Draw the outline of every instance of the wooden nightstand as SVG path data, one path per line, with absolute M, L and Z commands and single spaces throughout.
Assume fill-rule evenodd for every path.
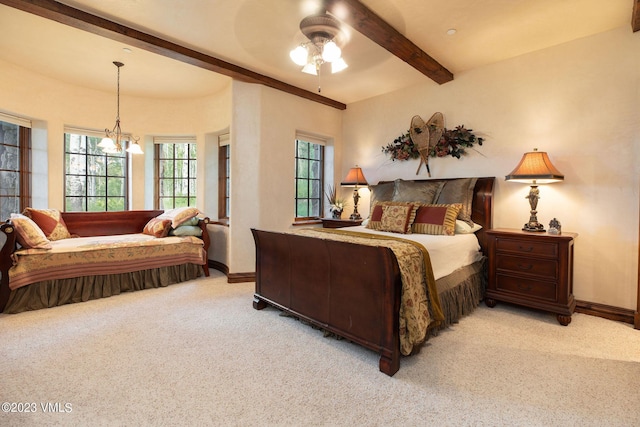
M 578 234 L 564 232 L 560 235 L 551 235 L 545 232 L 528 232 L 512 229 L 492 229 L 486 231 L 489 263 L 489 281 L 485 297 L 486 306 L 494 307 L 497 300 L 526 306 L 555 313 L 560 324 L 564 326 L 569 324 L 576 305 L 573 293 L 573 274 L 574 240 Z
M 362 220 L 341 219 L 327 218 L 322 218 L 323 228 L 339 228 L 352 226 L 356 226 L 362 224 Z

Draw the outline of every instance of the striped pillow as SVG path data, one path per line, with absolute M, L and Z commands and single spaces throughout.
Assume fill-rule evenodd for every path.
M 443 235 L 451 236 L 455 234 L 455 229 L 456 219 L 463 206 L 459 203 L 454 204 L 433 204 L 421 205 L 417 210 L 412 227 L 413 233 L 420 234 Z

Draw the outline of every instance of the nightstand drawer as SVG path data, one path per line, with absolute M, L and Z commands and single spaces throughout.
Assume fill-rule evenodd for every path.
M 526 295 L 528 297 L 540 298 L 555 302 L 557 298 L 557 286 L 556 282 L 549 282 L 506 275 L 496 274 L 496 289 L 500 291 L 505 291 L 522 295 Z
M 502 255 L 496 259 L 496 269 L 502 272 L 511 272 L 517 274 L 522 274 L 555 280 L 558 276 L 558 265 L 557 260 L 529 258 L 505 255 Z
M 551 242 L 535 242 L 530 239 L 525 240 L 498 238 L 496 240 L 496 250 L 500 252 L 508 252 L 517 253 L 521 255 L 528 255 L 541 256 L 555 258 L 558 256 L 558 244 Z

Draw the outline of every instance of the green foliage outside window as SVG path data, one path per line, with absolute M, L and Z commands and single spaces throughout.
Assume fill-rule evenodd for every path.
M 106 155 L 98 145 L 101 138 L 75 134 L 65 133 L 65 211 L 121 211 L 127 209 L 127 159 L 125 151 Z
M 319 218 L 322 212 L 323 164 L 323 146 L 309 142 L 298 140 L 296 142 L 296 177 L 295 181 L 296 189 L 296 218 Z
M 196 174 L 197 170 L 196 163 L 197 145 L 194 143 L 163 143 L 158 145 L 158 208 L 166 210 L 181 207 L 196 206 Z

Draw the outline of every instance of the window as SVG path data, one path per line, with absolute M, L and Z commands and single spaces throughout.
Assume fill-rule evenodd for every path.
M 65 211 L 117 211 L 126 210 L 128 206 L 128 157 L 126 151 L 115 153 L 105 154 L 98 145 L 102 137 L 90 131 L 75 130 L 70 132 L 65 132 Z
M 0 220 L 4 221 L 10 217 L 11 213 L 20 213 L 31 204 L 31 135 L 30 122 L 15 118 L 19 120 L 0 121 Z M 0 119 L 8 119 L 3 114 Z
M 222 135 L 219 137 L 218 164 L 218 219 L 229 219 L 230 215 L 230 148 L 228 135 Z
M 323 194 L 324 146 L 320 144 L 303 140 L 304 139 L 296 139 L 296 148 L 295 187 L 296 191 L 295 200 L 295 214 L 296 220 L 317 219 L 322 216 L 323 208 Z
M 181 207 L 196 206 L 196 160 L 197 146 L 193 138 L 188 138 L 189 142 L 167 142 L 157 143 L 157 141 L 169 141 L 169 139 L 154 138 L 155 146 L 156 176 L 157 180 L 156 187 L 156 207 L 166 210 Z

